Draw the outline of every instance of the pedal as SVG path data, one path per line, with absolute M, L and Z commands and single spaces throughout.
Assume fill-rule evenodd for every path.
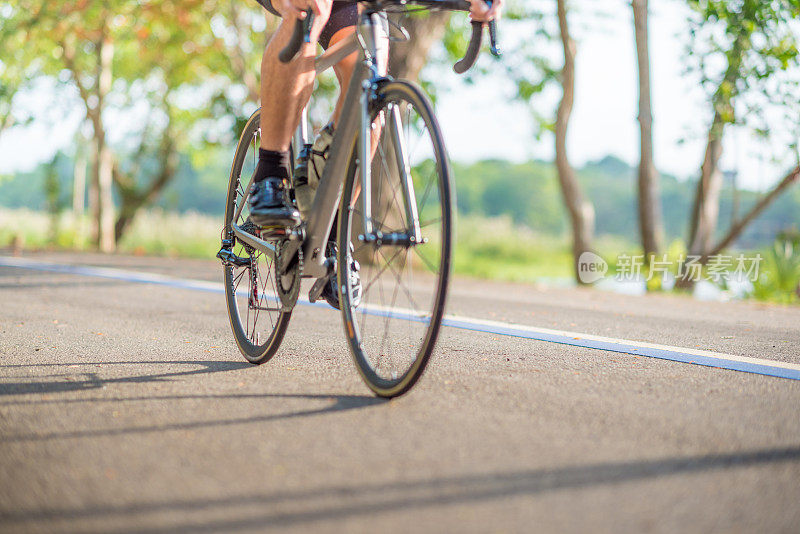
M 316 280 L 309 292 L 309 301 L 313 303 L 319 300 L 322 292 L 333 276 L 335 269 L 335 259 L 329 258 L 325 260 L 325 262 L 327 269 L 326 275 Z
M 228 239 L 222 241 L 222 247 L 215 256 L 222 261 L 223 265 L 236 267 L 249 266 L 251 262 L 251 258 L 243 258 L 233 253 L 232 249 L 233 241 Z

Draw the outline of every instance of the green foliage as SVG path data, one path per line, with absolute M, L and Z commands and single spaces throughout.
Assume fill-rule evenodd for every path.
M 212 145 L 232 142 L 237 125 L 254 109 L 258 91 L 258 64 L 263 49 L 264 17 L 257 3 L 244 4 L 239 0 L 185 0 L 179 3 L 168 0 L 71 1 L 59 0 L 45 3 L 21 0 L 14 5 L 0 4 L 0 46 L 8 52 L 0 66 L 0 133 L 6 123 L 19 122 L 23 117 L 14 104 L 14 94 L 44 77 L 77 90 L 87 120 L 92 127 L 94 143 L 114 141 L 114 181 L 121 204 L 121 216 L 127 217 L 142 205 L 152 202 L 173 176 L 177 152 L 189 153 L 208 150 Z M 102 70 L 103 57 L 109 62 L 110 69 Z
M 771 249 L 768 250 L 764 256 L 764 261 L 760 267 L 758 279 L 753 283 L 753 295 L 756 299 L 786 303 L 800 303 L 800 232 L 795 230 L 791 232 L 783 232 L 777 238 Z
M 519 164 L 496 160 L 489 160 L 469 164 L 453 163 L 458 209 L 462 215 L 482 218 L 507 217 L 513 224 L 527 228 L 539 234 L 556 238 L 564 236 L 568 227 L 558 184 L 552 164 L 538 161 Z M 616 158 L 607 157 L 577 170 L 578 177 L 588 196 L 597 207 L 596 224 L 598 236 L 615 236 L 626 242 L 637 242 L 638 236 L 635 208 L 636 170 Z M 212 147 L 207 150 L 182 156 L 175 177 L 154 205 L 167 211 L 186 212 L 196 211 L 217 216 L 223 212 L 231 154 L 230 148 Z M 737 242 L 738 248 L 755 249 L 770 246 L 777 233 L 792 226 L 800 227 L 800 188 L 794 188 L 782 196 L 751 224 Z M 46 210 L 44 191 L 46 164 L 36 170 L 0 180 L 0 207 Z M 671 241 L 685 236 L 686 217 L 694 189 L 694 183 L 678 181 L 674 176 L 663 175 L 661 181 L 667 237 Z M 57 159 L 58 174 L 63 203 L 71 190 L 72 159 L 62 156 Z M 733 192 L 727 187 L 723 190 L 720 212 L 720 233 L 729 226 L 733 210 Z M 758 200 L 759 194 L 747 191 L 739 191 L 740 213 L 746 211 Z M 142 167 L 148 168 L 155 163 L 146 159 Z
M 538 232 L 559 234 L 564 230 L 565 221 L 560 203 L 558 185 L 551 165 L 541 163 L 513 164 L 499 160 L 486 160 L 468 166 L 456 163 L 454 167 L 454 174 L 456 178 L 458 207 L 461 212 L 487 216 L 508 215 L 514 223 L 524 225 Z
M 555 114 L 550 110 L 544 111 L 536 105 L 535 98 L 558 80 L 560 65 L 555 64 L 548 53 L 558 34 L 557 22 L 550 8 L 525 0 L 507 3 L 503 17 L 499 24 L 503 56 L 500 60 L 489 63 L 486 59 L 480 60 L 465 76 L 470 83 L 482 77 L 500 75 L 510 82 L 513 92 L 508 96 L 528 105 L 534 120 L 534 135 L 537 139 L 543 133 L 552 129 Z M 451 63 L 464 55 L 470 34 L 465 17 L 453 16 L 448 26 L 445 39 L 446 61 Z M 481 58 L 490 58 L 487 35 Z
M 457 228 L 458 233 L 455 245 L 455 273 L 481 278 L 531 282 L 544 278 L 568 278 L 571 273 L 571 254 L 567 241 L 553 236 L 542 235 L 513 223 L 509 217 L 486 218 L 472 215 L 459 217 Z
M 800 105 L 797 98 L 800 91 L 800 80 L 797 76 L 797 68 L 800 64 L 796 23 L 800 15 L 800 3 L 795 0 L 687 0 L 694 14 L 689 20 L 690 44 L 687 52 L 693 60 L 691 67 L 700 73 L 702 81 L 711 96 L 711 102 L 723 125 L 733 123 L 747 124 L 757 131 L 767 134 L 771 129 L 765 116 L 765 110 L 771 105 L 782 105 L 791 116 L 795 129 L 800 123 Z

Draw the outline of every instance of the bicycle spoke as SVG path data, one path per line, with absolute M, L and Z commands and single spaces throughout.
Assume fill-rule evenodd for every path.
M 402 282 L 400 274 L 391 267 L 391 264 L 389 264 L 389 268 L 394 276 L 398 286 L 402 286 L 404 291 L 415 310 L 419 309 L 418 308 L 409 290 L 405 286 Z M 404 256 L 403 267 L 404 269 L 406 264 L 405 260 L 408 251 L 406 249 L 406 256 Z M 395 257 L 398 255 L 396 253 Z
M 242 269 L 240 273 L 234 277 L 234 294 L 238 289 L 238 287 L 244 274 L 250 271 L 246 268 Z
M 442 221 L 442 217 L 437 217 L 437 218 L 427 221 L 423 222 L 425 223 L 420 223 L 420 228 L 423 228 L 431 225 L 432 224 L 437 223 Z
M 385 270 L 389 267 L 388 264 L 382 268 L 378 274 L 374 277 L 373 278 L 362 291 L 362 295 L 366 296 L 366 294 L 369 289 Z M 399 249 L 392 258 L 393 259 L 395 258 L 394 257 L 400 253 Z
M 417 256 L 418 257 L 425 263 L 431 273 L 438 273 L 438 269 L 433 266 L 428 259 L 423 256 L 419 251 L 419 250 L 415 248 L 415 252 Z
M 402 215 L 403 211 L 397 199 L 398 188 L 393 185 L 391 187 L 393 194 L 391 199 L 394 206 L 396 206 L 400 215 L 400 220 L 403 219 Z M 386 164 L 386 157 L 382 147 L 379 146 L 379 150 L 380 152 L 379 156 L 381 160 L 382 166 L 386 171 L 387 182 L 391 179 L 390 177 L 391 175 Z M 387 217 L 388 215 L 388 209 L 387 211 Z M 384 221 L 387 219 L 384 217 Z
M 431 185 L 432 187 L 433 180 L 430 180 L 427 185 L 420 203 L 419 208 L 420 214 L 424 208 L 425 204 L 426 201 L 431 190 Z
M 388 337 L 389 327 L 388 329 L 391 318 L 391 313 L 387 313 L 384 322 L 384 333 L 383 338 L 381 342 L 381 348 L 379 351 L 378 356 L 379 358 L 385 356 L 385 348 L 385 343 Z M 398 290 L 398 286 L 396 284 L 392 296 L 392 301 L 389 309 L 393 308 L 395 304 Z

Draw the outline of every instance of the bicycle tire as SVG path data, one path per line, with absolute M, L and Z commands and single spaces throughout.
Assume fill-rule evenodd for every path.
M 401 395 L 410 390 L 423 374 L 433 352 L 438 338 L 444 313 L 451 269 L 454 195 L 455 191 L 443 138 L 429 99 L 418 87 L 407 81 L 383 82 L 377 90 L 371 112 L 373 123 L 391 112 L 391 106 L 417 110 L 419 121 L 408 120 L 404 125 L 407 134 L 412 122 L 424 125 L 429 137 L 432 162 L 425 160 L 415 168 L 426 167 L 435 171 L 437 185 L 438 203 L 441 210 L 438 241 L 428 241 L 439 249 L 438 262 L 432 258 L 427 268 L 436 267 L 435 280 L 431 285 L 432 308 L 423 314 L 389 311 L 379 304 L 373 304 L 369 295 L 376 280 L 362 280 L 362 303 L 354 302 L 353 288 L 350 276 L 354 268 L 349 246 L 351 242 L 355 243 L 354 223 L 357 224 L 359 202 L 351 203 L 357 187 L 357 149 L 351 156 L 341 199 L 339 215 L 337 277 L 340 282 L 338 286 L 345 334 L 358 371 L 367 385 L 377 396 L 389 398 Z M 427 324 L 422 331 L 384 343 L 375 351 L 366 328 L 367 318 L 374 313 L 387 325 L 397 317 L 409 324 Z M 396 351 L 406 341 L 419 339 L 419 348 L 409 350 L 403 371 L 380 371 L 381 359 L 387 357 L 383 352 Z M 401 273 L 408 269 L 413 279 L 415 271 L 408 260 L 410 249 L 420 256 L 420 245 L 406 248 Z M 379 163 L 389 159 L 378 144 L 372 164 L 373 168 L 377 167 L 376 160 L 383 158 Z M 380 204 L 382 180 L 380 176 L 377 183 L 373 177 L 373 189 L 378 188 L 377 198 Z M 400 280 L 398 275 L 391 306 L 395 306 Z M 409 302 L 414 302 L 415 287 L 407 290 Z M 383 256 L 389 266 L 401 252 L 397 252 L 391 260 Z M 429 183 L 423 202 L 430 196 L 431 187 Z M 427 208 L 423 205 L 419 209 L 420 219 Z M 352 254 L 357 257 L 360 249 L 356 246 Z M 412 177 L 416 182 L 419 174 L 412 171 Z M 368 268 L 361 271 L 369 278 Z M 387 170 L 387 184 L 392 180 Z M 388 207 L 383 211 L 389 213 L 393 208 Z M 383 224 L 390 215 L 384 215 Z M 380 136 L 386 132 L 385 124 Z M 428 234 L 436 230 L 427 229 Z M 359 244 L 361 249 L 368 245 Z M 376 246 L 378 250 L 386 247 Z
M 239 267 L 223 264 L 227 312 L 237 346 L 246 360 L 254 364 L 261 364 L 272 358 L 281 344 L 291 317 L 291 311 L 275 310 L 275 313 L 268 313 L 269 326 L 265 324 L 262 330 L 257 323 L 262 311 L 269 310 L 269 301 L 275 301 L 276 294 L 268 295 L 270 279 L 275 280 L 274 261 L 269 261 L 264 254 L 237 242 L 231 228 L 238 199 L 244 195 L 245 206 L 237 222 L 240 226 L 246 222 L 248 209 L 246 196 L 250 193 L 244 190 L 251 175 L 245 172 L 245 182 L 242 184 L 242 176 L 245 165 L 253 150 L 253 162 L 257 161 L 260 133 L 259 125 L 260 108 L 249 118 L 238 141 L 231 169 L 226 203 L 223 236 L 234 241 L 233 251 L 237 256 L 250 258 L 250 266 Z M 253 280 L 256 280 L 256 286 L 261 288 L 261 292 L 255 291 L 255 305 L 252 304 L 253 294 Z M 249 283 L 247 289 L 239 290 L 239 286 L 246 275 Z M 261 332 L 265 334 L 265 342 L 261 342 Z M 255 276 L 253 276 L 253 261 L 255 261 Z M 243 324 L 242 309 L 246 310 Z

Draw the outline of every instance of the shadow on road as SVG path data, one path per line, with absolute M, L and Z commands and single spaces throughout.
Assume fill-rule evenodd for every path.
M 108 397 L 61 399 L 10 400 L 0 403 L 0 406 L 53 403 L 58 404 L 96 402 L 168 401 L 195 399 L 269 399 L 273 398 L 319 400 L 328 402 L 323 407 L 273 414 L 237 418 L 190 421 L 179 423 L 131 426 L 115 428 L 74 430 L 62 432 L 38 433 L 11 435 L 0 435 L 0 443 L 28 442 L 75 438 L 83 438 L 198 429 L 213 427 L 249 424 L 317 415 L 366 407 L 386 402 L 373 396 L 309 394 L 276 394 L 257 393 L 249 394 L 171 395 L 166 396 Z M 56 374 L 49 377 L 66 379 L 59 381 L 0 383 L 0 397 L 7 395 L 60 393 L 98 389 L 108 384 L 121 383 L 141 383 L 167 381 L 176 377 L 229 371 L 253 367 L 250 363 L 219 361 L 126 361 L 122 362 L 103 362 L 20 364 L 5 365 L 0 368 L 82 366 L 105 365 L 145 365 L 152 364 L 201 366 L 197 369 L 183 371 L 149 374 L 117 378 L 101 378 L 96 373 Z M 85 378 L 76 381 L 77 375 Z
M 332 403 L 322 407 L 274 414 L 236 418 L 204 420 L 180 423 L 144 425 L 113 428 L 77 430 L 73 431 L 11 435 L 0 436 L 0 443 L 34 442 L 52 440 L 117 436 L 134 434 L 203 429 L 226 426 L 251 424 L 319 415 L 362 408 L 384 403 L 389 401 L 370 396 L 343 395 L 285 394 L 233 394 L 229 395 L 166 396 L 141 398 L 132 400 L 165 400 L 222 398 L 229 399 L 295 399 L 324 400 Z
M 748 467 L 800 460 L 800 446 L 743 452 L 670 458 L 655 460 L 570 466 L 552 469 L 526 470 L 510 473 L 490 473 L 388 483 L 322 487 L 304 491 L 284 491 L 272 493 L 234 495 L 220 498 L 156 501 L 82 508 L 54 507 L 49 509 L 0 511 L 0 525 L 18 526 L 22 523 L 58 521 L 62 531 L 71 528 L 79 529 L 82 520 L 105 520 L 117 528 L 108 528 L 105 532 L 213 532 L 288 526 L 323 520 L 327 521 L 376 514 L 531 495 L 561 490 L 623 483 L 683 474 Z M 164 513 L 182 514 L 167 525 L 157 523 Z M 219 519 L 219 514 L 226 512 L 235 517 L 231 519 Z M 202 513 L 210 514 L 205 521 Z
M 85 362 L 0 365 L 0 369 L 23 368 L 59 367 L 123 365 L 190 365 L 199 366 L 201 368 L 185 371 L 149 374 L 117 378 L 100 378 L 97 373 L 88 372 L 52 375 L 46 375 L 45 378 L 64 378 L 64 380 L 9 382 L 0 381 L 0 396 L 11 395 L 60 393 L 96 389 L 112 383 L 141 383 L 165 381 L 175 377 L 238 370 L 254 366 L 245 362 L 213 361 L 105 361 L 103 362 Z M 77 376 L 83 376 L 82 380 L 73 380 Z M 43 378 L 42 374 L 32 378 Z

